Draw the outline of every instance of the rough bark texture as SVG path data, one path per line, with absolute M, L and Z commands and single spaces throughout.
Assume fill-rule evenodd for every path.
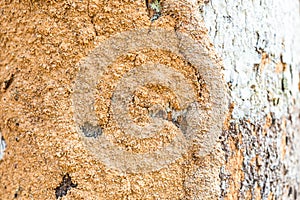
M 222 58 L 224 69 L 225 78 L 230 89 L 231 113 L 227 129 L 224 133 L 223 149 L 226 153 L 226 165 L 222 167 L 221 179 L 222 197 L 226 199 L 299 199 L 300 169 L 300 145 L 299 141 L 300 129 L 300 45 L 300 30 L 299 1 L 295 0 L 288 1 L 272 0 L 260 1 L 256 0 L 248 1 L 237 1 L 233 0 L 219 1 L 212 0 L 202 9 L 203 17 L 209 30 L 211 40 L 217 52 Z
M 74 199 L 189 199 L 198 198 L 217 199 L 220 193 L 220 167 L 224 160 L 220 143 L 212 143 L 221 132 L 224 110 L 224 85 L 222 81 L 220 66 L 212 60 L 213 54 L 203 22 L 199 21 L 198 5 L 194 2 L 165 1 L 163 7 L 164 15 L 151 24 L 144 1 L 119 1 L 1 1 L 1 63 L 0 80 L 1 84 L 0 125 L 6 148 L 0 164 L 0 199 L 53 199 L 57 198 Z M 161 132 L 138 135 L 130 130 L 123 117 L 128 117 L 128 108 L 130 123 L 141 125 L 154 121 L 166 125 Z M 138 86 L 135 91 L 130 90 L 131 86 L 150 77 L 156 78 L 153 73 L 160 74 L 152 84 Z M 189 87 L 188 92 L 181 92 L 173 87 L 182 82 Z M 118 109 L 118 101 L 123 106 L 122 98 L 127 105 L 124 109 Z M 146 153 L 134 162 L 132 158 L 139 153 Z M 170 157 L 166 154 L 155 154 L 159 149 L 170 153 Z M 201 128 L 193 138 L 194 126 Z M 113 155 L 120 156 L 119 152 L 124 152 L 120 161 Z M 212 133 L 214 139 L 210 143 L 207 137 Z M 211 116 L 218 113 L 223 116 L 218 119 Z M 148 75 L 141 76 L 139 68 Z M 127 98 L 122 96 L 122 90 L 126 91 Z M 151 69 L 154 63 L 159 70 Z M 124 130 L 128 130 L 131 134 L 123 134 Z M 125 82 L 133 76 L 132 82 Z M 145 49 L 140 43 L 145 42 Z M 135 96 L 128 99 L 128 94 Z M 118 129 L 118 123 L 123 129 Z M 150 160 L 145 164 L 144 159 Z M 121 115 L 114 115 L 115 111 Z M 105 154 L 101 150 L 112 154 Z M 152 163 L 159 163 L 157 167 Z M 199 116 L 196 120 L 193 115 Z
M 285 2 L 277 0 L 258 1 L 180 1 L 162 0 L 161 17 L 158 10 L 148 12 L 144 1 L 108 1 L 104 0 L 50 1 L 0 1 L 0 8 L 0 149 L 0 199 L 198 199 L 299 199 L 300 145 L 299 141 L 300 107 L 299 24 L 299 2 L 295 0 Z M 148 134 L 125 134 L 117 128 L 118 122 L 121 130 L 131 130 L 124 122 L 124 110 L 129 112 L 133 122 L 138 125 L 145 125 L 155 117 L 166 124 L 165 129 L 148 140 Z M 130 166 L 136 164 L 124 156 L 122 160 L 115 159 L 120 154 L 110 157 L 98 151 L 116 152 L 110 145 L 118 146 L 117 150 L 123 149 L 127 156 L 150 152 L 149 162 L 158 163 L 157 168 L 152 163 Z M 157 161 L 150 154 L 168 146 L 174 138 L 182 144 L 177 152 L 169 149 L 171 157 L 157 155 Z M 190 86 L 187 93 L 174 90 L 172 83 Z M 131 92 L 132 85 L 145 81 L 150 83 Z M 215 116 L 224 115 L 224 107 L 228 107 L 225 123 L 222 117 L 216 121 Z M 104 134 L 109 138 L 109 145 L 99 142 Z M 162 77 L 152 83 L 149 79 L 155 73 Z M 195 138 L 189 134 L 195 126 L 199 131 Z M 119 109 L 118 104 L 122 105 L 122 99 L 128 103 L 126 109 Z M 134 98 L 121 97 L 123 91 Z M 211 141 L 207 140 L 205 133 L 211 133 Z M 156 72 L 151 63 L 161 67 Z M 176 137 L 183 132 L 184 139 Z M 143 77 L 139 70 L 148 75 Z M 196 120 L 194 116 L 199 116 L 200 122 Z M 154 15 L 157 20 L 150 22 Z M 120 115 L 114 115 L 114 111 L 118 111 Z M 189 142 L 185 142 L 185 138 L 191 138 Z M 144 40 L 145 48 L 140 47 Z M 223 133 L 219 130 L 223 124 Z M 224 73 L 224 83 L 221 77 Z

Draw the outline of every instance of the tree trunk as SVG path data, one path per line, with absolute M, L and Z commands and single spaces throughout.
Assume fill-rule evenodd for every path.
M 220 199 L 299 199 L 300 169 L 300 79 L 300 31 L 299 0 L 285 2 L 277 0 L 255 1 L 203 1 L 143 0 L 106 1 L 102 0 L 36 1 L 0 1 L 0 38 L 0 199 Z
M 300 146 L 299 142 L 300 124 L 300 100 L 299 96 L 300 86 L 300 61 L 299 56 L 300 32 L 299 1 L 290 1 L 286 2 L 273 0 L 265 1 L 212 1 L 203 8 L 203 18 L 209 31 L 210 38 L 217 52 L 222 58 L 224 69 L 224 76 L 229 87 L 231 107 L 231 116 L 227 125 L 227 129 L 223 133 L 223 149 L 226 155 L 226 164 L 222 166 L 221 176 L 222 196 L 231 199 L 299 199 Z

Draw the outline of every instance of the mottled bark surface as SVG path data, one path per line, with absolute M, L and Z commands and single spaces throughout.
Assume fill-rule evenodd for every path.
M 223 135 L 223 148 L 226 153 L 226 165 L 222 167 L 221 179 L 222 193 L 221 197 L 227 199 L 299 199 L 300 173 L 300 145 L 299 141 L 300 135 L 300 48 L 300 32 L 299 1 L 280 1 L 274 0 L 258 1 L 216 1 L 212 0 L 202 9 L 203 17 L 207 26 L 211 40 L 218 54 L 222 57 L 225 77 L 229 88 L 231 107 L 231 117 L 228 122 L 228 126 Z

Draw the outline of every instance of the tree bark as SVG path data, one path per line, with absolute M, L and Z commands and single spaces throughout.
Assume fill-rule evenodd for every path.
M 81 0 L 61 1 L 0 1 L 0 8 L 0 169 L 0 199 L 234 199 L 299 199 L 300 143 L 300 57 L 300 31 L 299 0 L 285 2 L 277 0 L 255 1 L 200 1 L 190 0 L 178 1 L 168 0 L 130 1 Z
M 222 58 L 224 69 L 224 76 L 229 88 L 231 108 L 231 116 L 227 125 L 227 129 L 223 134 L 223 149 L 226 153 L 226 163 L 222 168 L 221 174 L 222 198 L 229 199 L 299 199 L 299 172 L 300 166 L 299 162 L 300 154 L 299 134 L 300 124 L 299 112 L 300 104 L 299 95 L 300 87 L 300 64 L 299 56 L 300 32 L 299 1 L 293 1 L 285 2 L 273 0 L 261 1 L 216 1 L 212 0 L 203 7 L 203 18 L 209 31 L 210 38 L 217 52 Z

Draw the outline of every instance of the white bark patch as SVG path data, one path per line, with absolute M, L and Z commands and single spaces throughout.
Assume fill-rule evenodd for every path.
M 254 200 L 256 184 L 260 187 L 260 198 L 267 199 L 273 194 L 275 199 L 299 199 L 300 143 L 300 102 L 299 81 L 300 71 L 300 8 L 298 0 L 283 1 L 279 0 L 253 0 L 249 1 L 235 0 L 226 0 L 220 1 L 212 0 L 202 8 L 204 21 L 209 32 L 209 36 L 218 54 L 222 57 L 224 69 L 224 76 L 229 88 L 230 101 L 235 104 L 232 116 L 232 125 L 238 125 L 238 134 L 242 134 L 242 144 L 244 161 L 243 165 L 244 179 L 241 184 L 239 196 L 245 200 L 245 194 L 250 191 Z M 250 165 L 250 161 L 257 156 L 263 158 L 258 171 Z M 272 125 L 263 132 L 266 114 L 271 114 Z M 223 190 L 221 197 L 226 196 L 228 183 L 225 177 L 220 184 Z M 223 146 L 228 156 L 233 153 L 230 148 L 226 149 L 226 139 Z M 231 137 L 235 130 L 231 129 L 225 136 Z M 252 135 L 254 130 L 256 136 Z M 223 173 L 226 173 L 226 168 Z
M 254 121 L 262 119 L 268 112 L 274 112 L 276 117 L 281 117 L 299 96 L 298 85 L 299 81 L 300 61 L 300 33 L 299 0 L 282 1 L 278 0 L 269 0 L 261 1 L 257 0 L 247 1 L 237 0 L 217 1 L 213 0 L 204 7 L 204 19 L 216 51 L 222 56 L 225 69 L 225 79 L 230 85 L 232 100 L 236 105 L 232 116 L 237 119 L 246 118 L 253 119 Z M 269 56 L 270 62 L 264 66 L 260 66 L 258 70 L 254 68 L 261 63 L 263 51 Z M 275 73 L 276 65 L 281 62 L 286 63 L 286 70 L 282 73 Z

